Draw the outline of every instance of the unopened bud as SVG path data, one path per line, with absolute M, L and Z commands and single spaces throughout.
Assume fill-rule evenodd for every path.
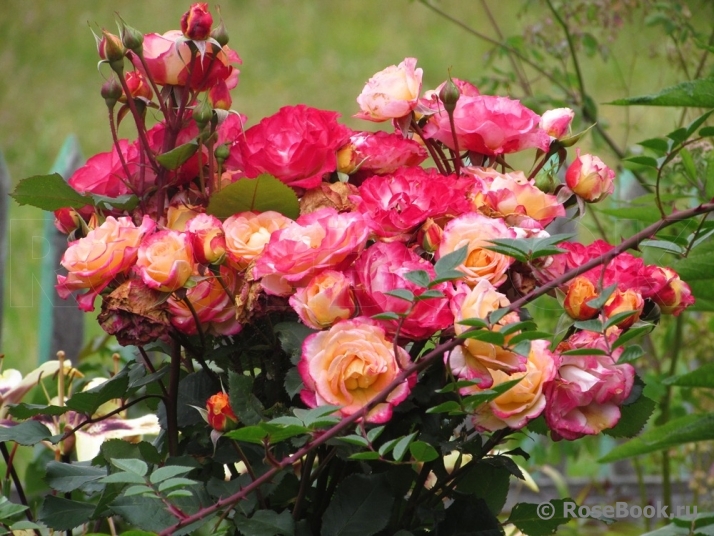
M 115 76 L 113 76 L 103 84 L 101 88 L 101 96 L 103 97 L 108 108 L 112 109 L 116 103 L 123 95 L 123 91 L 121 85 Z
M 229 110 L 232 104 L 232 99 L 226 83 L 224 80 L 220 80 L 210 88 L 208 94 L 208 100 L 212 107 L 215 109 Z
M 116 62 L 122 62 L 126 51 L 119 37 L 104 30 L 102 30 L 103 37 L 100 39 L 98 47 L 98 52 L 101 59 L 106 60 L 112 64 Z
M 563 306 L 567 314 L 572 318 L 576 320 L 587 320 L 597 316 L 599 310 L 587 305 L 587 302 L 591 300 L 596 299 L 599 295 L 595 286 L 586 276 L 578 276 L 570 282 Z
M 201 129 L 212 119 L 213 115 L 213 109 L 210 104 L 206 101 L 201 101 L 194 108 L 192 117 L 196 122 Z
M 221 47 L 226 46 L 229 41 L 229 37 L 227 31 L 223 22 L 223 20 L 221 20 L 220 24 L 210 32 L 210 37 L 217 41 Z
M 120 36 L 123 46 L 128 50 L 130 50 L 140 56 L 143 52 L 143 46 L 144 36 L 141 32 L 134 28 L 125 24 L 123 20 L 120 19 L 119 25 L 120 29 Z
M 439 93 L 439 98 L 447 112 L 452 112 L 454 111 L 458 100 L 460 96 L 460 91 L 449 75 L 448 79 L 445 83 Z
M 222 162 L 226 160 L 230 154 L 230 148 L 225 144 L 221 144 L 215 149 L 214 153 L 215 157 L 218 161 Z
M 194 3 L 187 12 L 183 14 L 180 24 L 182 32 L 186 38 L 199 41 L 205 40 L 210 36 L 211 28 L 213 21 L 212 17 L 208 9 L 208 3 Z
M 131 98 L 136 99 L 144 99 L 149 102 L 153 97 L 153 92 L 149 85 L 146 82 L 141 72 L 137 71 L 126 72 L 125 79 L 126 85 L 129 91 Z

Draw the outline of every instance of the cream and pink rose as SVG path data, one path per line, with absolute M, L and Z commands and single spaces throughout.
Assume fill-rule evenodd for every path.
M 185 229 L 190 238 L 196 262 L 203 264 L 221 264 L 226 256 L 226 249 L 225 234 L 220 221 L 213 216 L 204 213 L 196 216 L 187 222 Z
M 69 271 L 67 276 L 58 275 L 56 288 L 61 298 L 66 299 L 73 290 L 88 289 L 87 293 L 78 296 L 77 300 L 80 308 L 85 311 L 94 311 L 93 302 L 97 295 L 118 275 L 127 272 L 137 259 L 137 252 L 144 236 L 154 230 L 155 224 L 148 215 L 143 217 L 142 224 L 138 227 L 127 217 L 116 218 L 109 216 L 103 224 L 88 233 L 86 237 L 72 243 L 65 252 L 60 264 Z
M 358 184 L 362 180 L 373 174 L 383 175 L 393 173 L 400 168 L 418 166 L 428 157 L 426 149 L 415 140 L 405 138 L 399 134 L 380 131 L 376 132 L 357 132 L 351 136 L 349 142 L 340 149 L 337 154 L 338 164 L 337 171 L 348 174 L 355 174 L 350 177 L 350 182 Z
M 470 286 L 474 286 L 482 279 L 486 279 L 495 286 L 502 284 L 506 279 L 506 271 L 515 260 L 511 257 L 486 249 L 492 239 L 509 238 L 516 238 L 516 232 L 510 228 L 500 219 L 493 219 L 472 211 L 450 221 L 445 228 L 437 255 L 438 259 L 463 247 L 467 247 L 467 258 L 457 269 L 464 273 L 464 279 Z
M 139 248 L 136 269 L 146 285 L 150 288 L 165 292 L 172 292 L 184 286 L 194 271 L 193 248 L 188 234 L 170 230 L 162 230 L 144 238 Z
M 228 258 L 228 262 L 238 270 L 245 270 L 252 261 L 261 254 L 273 233 L 290 225 L 292 220 L 275 211 L 266 211 L 261 213 L 253 212 L 245 212 L 236 214 L 226 219 L 223 223 Z
M 615 172 L 604 164 L 600 158 L 589 154 L 581 155 L 578 148 L 576 160 L 570 165 L 566 171 L 565 177 L 567 186 L 579 197 L 587 202 L 598 202 L 614 192 L 614 184 Z
M 410 114 L 417 104 L 421 88 L 423 72 L 421 68 L 416 68 L 417 59 L 413 58 L 406 58 L 397 66 L 393 65 L 377 73 L 371 77 L 363 89 L 357 100 L 361 110 L 355 117 L 371 121 L 378 122 L 401 118 Z
M 311 213 L 301 216 L 286 227 L 273 233 L 262 254 L 256 259 L 252 274 L 254 279 L 261 279 L 262 288 L 269 294 L 284 296 L 290 295 L 296 287 L 303 287 L 318 273 L 326 269 L 342 270 L 348 267 L 364 248 L 369 236 L 369 229 L 362 215 L 358 213 L 339 213 L 333 208 L 323 208 Z
M 293 309 L 307 326 L 317 330 L 328 328 L 337 321 L 349 319 L 356 313 L 356 303 L 349 279 L 343 273 L 332 270 L 326 270 L 319 273 L 309 281 L 305 287 L 300 288 L 290 297 L 289 302 Z
M 546 132 L 550 136 L 556 139 L 562 139 L 568 132 L 574 116 L 574 111 L 569 108 L 558 108 L 546 111 L 541 115 L 540 128 Z
M 525 371 L 525 357 L 503 347 L 473 339 L 465 339 L 464 343 L 445 355 L 445 361 L 456 378 L 465 380 L 478 381 L 478 386 L 466 387 L 461 390 L 462 394 L 469 394 L 480 389 L 488 388 L 493 385 L 492 371 L 499 370 L 507 374 Z M 460 323 L 465 320 L 475 318 L 487 320 L 489 314 L 496 310 L 509 305 L 509 301 L 504 294 L 498 292 L 488 280 L 483 279 L 471 289 L 464 283 L 459 284 L 450 304 L 454 318 L 454 329 L 457 336 L 472 328 Z M 492 328 L 497 332 L 502 326 L 518 321 L 517 313 L 508 313 Z
M 326 331 L 321 331 L 305 338 L 298 370 L 306 387 L 301 393 L 302 401 L 312 408 L 325 405 L 341 406 L 340 413 L 343 417 L 348 417 L 361 409 L 390 384 L 410 361 L 408 353 L 402 347 L 397 348 L 399 363 L 394 355 L 394 344 L 387 339 L 384 330 L 369 318 L 359 317 L 352 320 L 340 321 Z M 410 380 L 404 380 L 390 393 L 385 402 L 379 404 L 367 414 L 366 422 L 383 423 L 389 421 L 394 407 L 406 398 L 410 390 Z

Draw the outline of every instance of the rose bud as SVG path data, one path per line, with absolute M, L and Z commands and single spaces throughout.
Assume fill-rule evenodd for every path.
M 662 313 L 677 316 L 687 307 L 695 303 L 694 297 L 692 296 L 690 287 L 686 282 L 682 281 L 676 272 L 668 268 L 662 267 L 657 267 L 658 271 L 662 272 L 668 282 L 652 296 L 652 300 L 659 306 Z
M 230 93 L 224 80 L 219 80 L 209 89 L 208 96 L 208 101 L 213 108 L 216 109 L 229 110 L 232 104 L 232 99 Z
M 153 97 L 153 92 L 149 85 L 146 82 L 140 71 L 132 71 L 125 74 L 125 81 L 130 93 L 131 98 L 135 99 L 140 98 L 150 102 Z M 126 96 L 122 93 L 121 101 L 126 103 Z
M 616 289 L 604 305 L 603 311 L 606 317 L 610 318 L 620 313 L 631 311 L 636 311 L 635 313 L 619 322 L 616 326 L 621 329 L 625 329 L 630 327 L 639 319 L 644 306 L 644 301 L 640 293 L 635 290 L 629 289 L 622 291 Z
M 112 109 L 118 100 L 119 101 L 123 96 L 123 90 L 119 81 L 113 76 L 103 84 L 101 88 L 101 95 L 104 99 L 107 106 Z
M 127 50 L 130 50 L 137 54 L 143 54 L 143 47 L 144 35 L 136 29 L 127 25 L 121 18 L 118 23 L 120 27 L 120 36 L 122 43 Z
M 332 270 L 325 270 L 314 277 L 309 281 L 306 287 L 301 288 L 290 298 L 289 303 L 298 314 L 303 323 L 314 329 L 321 330 L 329 327 L 337 321 L 351 318 L 354 314 L 356 309 L 356 302 L 350 286 L 350 282 L 343 273 Z
M 556 139 L 561 139 L 568 133 L 571 123 L 574 117 L 574 111 L 568 108 L 559 108 L 557 109 L 549 110 L 543 113 L 539 126 L 543 130 L 550 136 Z
M 443 233 L 443 229 L 432 218 L 428 218 L 417 232 L 417 243 L 421 244 L 422 248 L 429 253 L 435 253 L 439 248 Z
M 587 305 L 587 302 L 598 297 L 595 285 L 587 277 L 581 276 L 577 276 L 570 284 L 563 304 L 566 312 L 571 317 L 576 320 L 587 320 L 593 318 L 597 315 L 598 310 Z
M 122 61 L 126 52 L 121 40 L 119 37 L 104 30 L 102 30 L 103 37 L 98 39 L 97 46 L 98 44 L 98 53 L 101 59 L 113 63 Z
M 138 252 L 138 258 L 136 264 L 137 269 L 143 281 L 148 287 L 165 292 L 172 292 L 184 286 L 193 272 L 193 251 L 188 234 L 169 230 L 165 230 L 154 233 L 143 240 Z
M 185 37 L 192 40 L 205 40 L 209 38 L 213 22 L 213 18 L 208 10 L 208 3 L 194 3 L 187 12 L 182 15 L 180 27 Z
M 207 414 L 207 419 L 210 426 L 215 430 L 219 432 L 229 431 L 236 428 L 238 422 L 238 418 L 235 414 L 231 407 L 228 394 L 224 392 L 219 392 L 208 399 L 206 404 Z
M 457 86 L 450 77 L 443 85 L 439 93 L 439 98 L 447 112 L 453 112 L 460 96 L 460 92 Z
M 226 252 L 226 248 L 225 235 L 220 220 L 210 215 L 204 213 L 192 218 L 186 225 L 185 230 L 189 235 L 193 249 L 195 260 L 201 264 L 221 264 L 225 258 Z
M 614 184 L 615 172 L 604 164 L 598 157 L 588 154 L 580 156 L 578 149 L 578 157 L 568 168 L 565 176 L 567 185 L 577 196 L 587 202 L 599 202 L 614 191 Z

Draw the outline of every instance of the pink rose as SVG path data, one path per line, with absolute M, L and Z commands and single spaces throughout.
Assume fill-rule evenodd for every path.
M 470 286 L 474 286 L 482 279 L 486 279 L 496 287 L 505 281 L 507 270 L 515 260 L 511 257 L 486 249 L 485 246 L 490 245 L 489 240 L 501 238 L 516 238 L 516 232 L 499 219 L 492 219 L 477 213 L 471 212 L 452 220 L 446 225 L 436 259 L 438 259 L 463 247 L 467 247 L 467 258 L 457 269 L 464 273 L 464 279 Z
M 574 113 L 572 109 L 568 108 L 559 108 L 546 111 L 541 117 L 540 128 L 546 132 L 550 136 L 556 139 L 561 139 L 568 133 L 571 123 L 574 117 Z
M 135 146 L 126 140 L 119 140 L 119 148 L 127 164 L 131 176 L 127 177 L 115 145 L 110 152 L 98 153 L 87 160 L 86 164 L 79 168 L 70 178 L 68 182 L 76 191 L 82 194 L 95 194 L 114 198 L 132 193 L 128 184 L 132 185 L 139 166 L 138 153 Z
M 232 50 L 226 46 L 216 51 L 217 47 L 212 44 L 206 46 L 205 54 L 193 54 L 181 30 L 173 30 L 161 35 L 153 33 L 144 35 L 143 52 L 151 78 L 159 85 L 169 85 L 188 86 L 197 91 L 204 91 L 215 85 L 219 81 L 225 81 L 229 90 L 237 86 L 239 70 L 233 66 L 241 63 L 240 57 Z M 135 54 L 130 54 L 132 61 L 137 69 L 145 73 L 143 65 Z
M 201 264 L 221 264 L 226 256 L 226 247 L 225 234 L 220 221 L 213 216 L 204 213 L 196 216 L 187 222 L 185 229 L 189 236 L 196 261 Z
M 630 394 L 634 381 L 634 368 L 628 364 L 615 364 L 624 349 L 619 348 L 611 355 L 561 355 L 557 376 L 545 386 L 546 403 L 545 418 L 554 438 L 576 439 L 585 435 L 595 435 L 605 429 L 614 427 L 620 419 L 620 407 Z M 561 348 L 566 349 L 595 348 L 607 351 L 608 344 L 602 335 L 589 332 L 580 332 L 570 338 Z M 607 335 L 611 342 L 620 334 L 618 329 Z
M 257 258 L 253 272 L 253 278 L 261 280 L 262 287 L 269 294 L 287 296 L 293 292 L 294 287 L 305 286 L 314 275 L 326 269 L 343 270 L 358 256 L 365 246 L 369 235 L 369 228 L 360 213 L 339 213 L 333 208 L 323 208 L 309 214 L 301 216 L 297 221 L 273 233 L 261 256 Z
M 243 326 L 236 320 L 236 310 L 234 296 L 226 292 L 226 288 L 231 292 L 235 292 L 236 275 L 229 267 L 221 266 L 220 272 L 223 283 L 215 276 L 209 273 L 206 278 L 199 281 L 194 287 L 187 289 L 185 298 L 190 301 L 197 316 L 203 332 L 215 335 L 233 335 L 239 332 Z M 193 314 L 186 303 L 182 300 L 176 299 L 173 295 L 167 300 L 171 324 L 183 333 L 194 336 L 197 332 L 195 320 Z
M 502 174 L 491 168 L 469 167 L 463 171 L 477 178 L 482 186 L 482 190 L 476 193 L 473 201 L 476 209 L 494 213 L 504 217 L 511 215 L 526 215 L 545 227 L 557 217 L 565 217 L 565 209 L 556 196 L 547 194 L 535 186 L 535 181 L 527 179 L 523 172 L 518 171 Z
M 282 107 L 275 115 L 263 119 L 260 123 L 247 130 L 241 143 L 242 157 L 246 175 L 251 179 L 263 173 L 269 173 L 291 187 L 312 188 L 319 186 L 323 176 L 336 170 L 337 166 L 336 151 L 349 140 L 351 130 L 337 122 L 338 113 L 320 110 L 303 105 Z
M 261 254 L 273 233 L 288 226 L 293 221 L 274 210 L 260 213 L 245 212 L 228 217 L 223 224 L 225 235 L 228 262 L 238 270 L 245 270 L 251 262 Z
M 578 148 L 578 156 L 574 162 L 568 167 L 565 177 L 567 186 L 579 197 L 588 202 L 598 202 L 614 192 L 614 184 L 615 172 L 605 165 L 598 157 L 588 154 L 581 156 Z
M 301 395 L 303 402 L 312 408 L 324 405 L 336 405 L 341 407 L 340 414 L 344 417 L 350 416 L 365 406 L 400 373 L 400 368 L 409 365 L 409 355 L 404 349 L 398 348 L 398 364 L 392 342 L 387 340 L 383 329 L 370 319 L 361 317 L 338 322 L 327 331 L 321 331 L 305 338 L 298 369 L 305 385 Z M 410 390 L 410 380 L 405 380 L 391 392 L 386 401 L 377 405 L 365 418 L 368 423 L 385 423 L 392 417 L 392 409 L 406 398 Z
M 393 65 L 375 74 L 367 83 L 357 99 L 361 112 L 355 115 L 354 117 L 376 122 L 381 122 L 391 119 L 397 119 L 409 115 L 416 106 L 421 88 L 423 72 L 421 68 L 416 68 L 416 58 L 406 58 L 397 66 Z
M 538 127 L 540 117 L 517 101 L 502 97 L 481 95 L 477 96 L 461 96 L 457 102 L 453 117 L 459 152 L 465 150 L 487 155 L 496 155 L 516 152 L 529 148 L 537 148 L 546 151 L 550 144 L 550 136 Z M 441 110 L 430 117 L 424 129 L 425 138 L 434 138 L 453 150 L 456 149 L 454 142 L 449 116 L 445 110 Z
M 155 224 L 149 216 L 144 216 L 140 227 L 136 227 L 128 217 L 120 217 L 119 219 L 109 216 L 102 225 L 91 231 L 83 238 L 72 243 L 64 253 L 61 264 L 69 272 L 67 276 L 58 275 L 56 288 L 61 298 L 66 299 L 73 290 L 87 289 L 88 292 L 78 297 L 78 304 L 81 309 L 88 312 L 94 310 L 93 302 L 97 295 L 118 275 L 126 272 L 137 261 L 137 252 L 143 237 L 154 230 Z
M 678 316 L 686 308 L 694 304 L 695 301 L 688 284 L 680 279 L 679 275 L 673 270 L 669 268 L 656 266 L 647 266 L 644 271 L 644 278 L 646 282 L 643 289 L 643 296 L 651 298 L 659 307 L 663 314 L 671 314 Z
M 194 269 L 193 248 L 188 234 L 170 230 L 162 230 L 144 238 L 139 248 L 136 266 L 138 272 L 145 284 L 150 288 L 165 292 L 172 292 L 184 286 L 192 274 Z
M 319 330 L 327 328 L 339 320 L 345 320 L 351 318 L 356 312 L 356 303 L 349 279 L 342 273 L 332 270 L 325 270 L 311 279 L 305 287 L 300 288 L 290 297 L 289 302 L 305 325 L 313 329 Z
M 352 135 L 348 143 L 337 152 L 338 166 L 338 171 L 348 174 L 357 174 L 350 177 L 350 182 L 359 184 L 359 181 L 373 174 L 383 175 L 393 173 L 400 168 L 417 166 L 427 159 L 428 155 L 424 147 L 414 140 L 405 138 L 399 134 L 380 131 L 378 132 L 359 132 Z
M 386 312 L 407 313 L 411 303 L 386 293 L 397 289 L 407 289 L 417 297 L 427 290 L 404 278 L 406 273 L 417 270 L 425 270 L 432 279 L 435 272 L 431 263 L 421 258 L 400 242 L 384 243 L 378 242 L 367 249 L 354 264 L 353 274 L 355 287 L 355 292 L 360 308 L 361 314 L 370 316 Z M 402 324 L 399 336 L 411 339 L 424 339 L 453 324 L 453 315 L 450 310 L 448 298 L 449 288 L 446 283 L 441 283 L 433 288 L 442 292 L 444 297 L 417 301 L 411 311 Z M 396 333 L 397 321 L 379 321 L 391 337 Z
M 359 196 L 350 197 L 367 220 L 374 234 L 384 241 L 408 241 L 415 230 L 429 218 L 436 218 L 450 214 L 460 214 L 470 210 L 466 192 L 469 182 L 453 175 L 445 177 L 433 169 L 427 171 L 419 167 L 398 169 L 393 175 L 374 176 L 366 180 L 359 188 Z
M 531 341 L 531 349 L 526 364 L 526 371 L 510 375 L 498 370 L 491 371 L 494 386 L 513 380 L 521 378 L 520 382 L 510 389 L 482 407 L 477 412 L 471 419 L 476 429 L 492 431 L 508 427 L 512 429 L 521 429 L 531 420 L 539 416 L 543 411 L 546 405 L 546 398 L 543 392 L 544 383 L 554 380 L 556 372 L 556 359 L 548 349 L 548 341 L 542 340 Z

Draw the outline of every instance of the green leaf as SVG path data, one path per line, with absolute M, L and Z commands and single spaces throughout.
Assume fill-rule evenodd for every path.
M 537 326 L 535 322 L 531 320 L 526 320 L 524 321 L 511 323 L 501 328 L 499 331 L 502 335 L 506 336 L 519 331 L 526 331 L 535 330 Z
M 276 324 L 273 329 L 277 336 L 282 348 L 291 357 L 292 363 L 296 365 L 302 354 L 302 346 L 305 340 L 308 336 L 318 332 L 309 328 L 303 324 L 298 322 L 289 322 L 287 321 Z
M 380 452 L 369 451 L 361 452 L 350 455 L 348 459 L 359 460 L 376 460 L 381 458 Z
M 314 428 L 334 424 L 340 420 L 333 414 L 341 409 L 341 406 L 329 405 L 323 405 L 309 410 L 297 409 L 297 408 L 293 410 L 296 416 L 302 420 L 306 427 Z
M 489 326 L 485 320 L 480 318 L 474 317 L 475 318 L 470 318 L 462 320 L 457 322 L 458 324 L 467 326 L 471 327 L 484 328 L 488 328 Z
M 15 426 L 4 427 L 0 428 L 0 442 L 14 441 L 22 445 L 30 446 L 45 440 L 49 439 L 52 435 L 48 428 L 37 421 L 31 420 L 20 423 Z
M 490 511 L 496 515 L 501 512 L 505 504 L 507 498 L 511 473 L 504 467 L 496 466 L 488 463 L 478 462 L 471 464 L 471 469 L 465 469 L 466 473 L 459 481 L 458 486 L 459 493 L 465 493 L 484 500 L 488 506 Z
M 623 159 L 624 162 L 629 162 L 644 166 L 653 168 L 658 170 L 659 165 L 658 161 L 654 158 L 647 156 L 634 156 L 628 157 Z
M 698 175 L 691 152 L 685 148 L 682 148 L 679 153 L 686 175 L 692 180 L 696 180 Z
M 303 426 L 289 425 L 274 425 L 267 423 L 261 423 L 260 426 L 264 429 L 268 431 L 268 439 L 271 444 L 275 444 L 297 436 L 309 434 L 311 430 L 308 428 Z
M 611 452 L 599 460 L 602 464 L 653 452 L 668 449 L 681 444 L 710 440 L 714 439 L 714 413 L 704 415 L 698 414 L 688 415 L 675 419 L 648 431 L 624 444 L 616 446 Z
M 65 403 L 67 407 L 79 413 L 90 415 L 96 412 L 101 405 L 111 400 L 122 398 L 126 395 L 129 382 L 129 376 L 124 370 L 109 380 L 89 390 L 76 393 Z
M 418 301 L 430 299 L 435 299 L 446 298 L 443 292 L 439 290 L 434 289 L 430 289 L 423 292 L 417 296 L 416 295 L 415 301 Z
M 444 282 L 464 278 L 464 273 L 458 270 L 449 270 L 440 273 L 436 277 L 430 284 L 429 286 L 432 287 Z
M 0 497 L 0 520 L 6 521 L 13 517 L 18 515 L 27 510 L 29 508 L 23 505 L 10 502 L 5 496 Z
M 468 252 L 468 247 L 464 246 L 440 258 L 435 264 L 434 268 L 437 278 L 441 277 L 444 273 L 453 271 L 464 263 Z M 458 272 L 461 277 L 463 273 Z
M 91 466 L 83 462 L 79 462 L 71 464 L 54 461 L 49 461 L 46 467 L 46 483 L 53 489 L 59 492 L 66 493 L 76 490 L 86 483 L 95 481 L 107 475 L 106 468 Z
M 666 385 L 672 385 L 684 387 L 700 387 L 714 389 L 714 363 L 706 363 L 693 371 L 679 376 L 675 376 L 667 378 L 662 382 Z
M 186 474 L 193 470 L 193 467 L 189 467 L 177 465 L 168 465 L 155 470 L 150 476 L 150 481 L 152 484 L 156 484 L 173 477 Z
M 234 519 L 235 525 L 243 536 L 294 536 L 294 522 L 289 510 L 285 510 L 279 514 L 270 510 L 258 510 L 250 519 L 242 514 L 237 514 Z
M 50 495 L 46 495 L 38 514 L 38 520 L 45 524 L 49 528 L 57 530 L 68 530 L 81 525 L 90 520 L 94 510 L 94 505 L 87 502 L 70 500 Z
M 711 269 L 714 264 L 714 241 L 709 240 L 703 243 L 691 251 L 687 257 L 677 261 L 672 264 L 672 269 L 678 273 L 682 280 L 688 283 L 691 288 L 693 294 L 696 298 L 696 303 L 688 310 L 707 311 L 714 311 L 714 274 Z
M 604 332 L 603 323 L 600 319 L 593 319 L 591 320 L 581 321 L 577 321 L 572 324 L 577 328 L 586 331 L 590 331 L 598 333 Z
M 399 314 L 392 312 L 383 312 L 385 313 L 381 313 L 373 315 L 370 318 L 377 320 L 396 321 L 397 321 L 401 318 Z
M 650 332 L 654 328 L 654 324 L 648 324 L 640 326 L 636 324 L 629 329 L 619 337 L 615 341 L 612 345 L 613 350 L 623 345 L 633 339 L 645 333 Z
M 645 353 L 641 346 L 637 345 L 633 345 L 626 348 L 618 360 L 617 364 L 629 363 L 641 357 Z
M 122 195 L 115 198 L 94 194 L 90 194 L 92 202 L 95 206 L 107 210 L 116 209 L 122 211 L 131 211 L 135 209 L 139 202 L 139 198 L 135 195 L 132 194 Z
M 459 413 L 463 413 L 461 406 L 455 401 L 448 401 L 435 406 L 430 408 L 426 410 L 426 413 L 451 413 L 455 412 Z
M 616 426 L 610 429 L 602 430 L 607 435 L 618 438 L 631 438 L 640 433 L 651 416 L 657 404 L 651 399 L 641 395 L 633 404 L 620 406 L 621 417 Z
M 431 280 L 430 276 L 428 272 L 424 270 L 416 270 L 405 273 L 403 277 L 419 286 L 424 288 L 428 287 Z
M 535 504 L 531 503 L 519 503 L 515 505 L 506 523 L 512 523 L 521 531 L 529 536 L 546 536 L 555 533 L 560 525 L 567 523 L 570 518 L 565 516 L 564 503 L 573 503 L 573 499 L 557 499 L 549 501 L 550 507 L 543 506 L 548 503 Z
M 428 443 L 418 440 L 411 443 L 409 447 L 410 452 L 415 461 L 422 462 L 428 462 L 437 459 L 439 455 L 436 449 Z
M 395 289 L 384 293 L 394 297 L 411 303 L 414 302 L 415 298 L 414 294 L 410 290 L 404 289 Z
M 400 440 L 402 438 L 396 438 L 389 441 L 388 441 L 379 447 L 378 451 L 381 456 L 385 456 L 387 453 L 391 452 Z
M 189 142 L 178 146 L 171 150 L 156 157 L 156 161 L 164 168 L 170 170 L 176 170 L 197 152 L 199 146 L 196 140 L 193 140 Z
M 51 405 L 44 405 L 20 403 L 9 407 L 9 414 L 19 420 L 25 420 L 37 415 L 49 415 L 54 416 L 61 415 L 69 411 L 70 408 Z
M 347 477 L 338 487 L 324 514 L 323 519 L 321 536 L 371 536 L 385 528 L 391 516 L 391 511 L 394 500 L 386 483 L 380 475 L 368 475 L 354 474 Z
M 165 507 L 164 503 L 155 497 L 139 495 L 131 496 L 120 496 L 111 503 L 111 510 L 125 519 L 127 523 L 135 527 L 145 530 L 158 532 L 175 523 L 177 519 L 169 513 Z M 174 534 L 188 534 L 184 531 L 179 531 Z
M 269 175 L 264 174 L 254 179 L 243 178 L 213 194 L 209 200 L 207 213 L 221 219 L 227 218 L 238 213 L 248 211 L 264 212 L 269 211 L 276 211 L 291 219 L 297 219 L 300 212 L 298 199 L 294 191 L 276 178 Z
M 651 150 L 660 156 L 664 156 L 670 149 L 670 143 L 666 140 L 662 138 L 652 138 L 638 142 L 638 144 Z
M 619 99 L 609 103 L 615 105 L 637 105 L 683 107 L 714 108 L 714 79 L 710 78 L 705 79 L 699 79 L 670 86 L 655 94 Z
M 488 316 L 488 320 L 493 324 L 498 323 L 504 316 L 510 312 L 509 307 L 503 307 L 491 312 Z
M 144 484 L 134 485 L 129 487 L 123 492 L 123 496 L 127 497 L 135 495 L 146 495 L 155 496 L 156 494 L 152 488 Z
M 247 425 L 253 425 L 263 421 L 263 406 L 259 399 L 252 393 L 253 385 L 253 379 L 249 376 L 230 371 L 229 374 L 229 396 L 232 409 L 241 422 Z
M 112 458 L 110 461 L 114 466 L 124 471 L 138 475 L 143 477 L 147 474 L 148 470 L 148 465 L 142 460 L 133 458 L 123 459 L 118 459 Z
M 395 461 L 401 461 L 409 446 L 416 436 L 417 436 L 418 432 L 414 432 L 402 438 L 396 443 L 392 452 L 392 455 Z
M 570 355 L 574 356 L 589 355 L 609 355 L 605 350 L 594 348 L 580 348 L 578 349 L 574 349 L 565 351 L 560 354 L 566 356 Z
M 378 438 L 384 430 L 385 426 L 381 425 L 383 426 L 378 426 L 371 429 L 367 431 L 367 439 L 372 443 L 378 439 Z
M 189 498 L 193 497 L 193 493 L 187 490 L 177 490 L 170 492 L 167 496 L 167 498 L 174 498 L 185 497 Z
M 682 255 L 684 252 L 684 248 L 681 246 L 673 242 L 665 240 L 646 240 L 640 243 L 640 247 L 649 247 L 659 249 L 678 255 Z
M 343 442 L 361 447 L 368 447 L 369 443 L 367 439 L 361 436 L 355 434 L 351 434 L 346 436 L 336 438 Z
M 141 476 L 133 472 L 129 472 L 121 471 L 106 476 L 100 479 L 99 482 L 104 483 L 129 484 L 145 484 L 145 479 Z
M 510 381 L 504 382 L 492 388 L 481 391 L 464 398 L 463 401 L 464 405 L 467 409 L 476 408 L 496 398 L 510 389 L 520 382 L 524 378 L 522 377 Z
M 516 345 L 522 341 L 543 340 L 549 340 L 552 336 L 552 334 L 546 332 L 536 331 L 525 331 L 512 337 L 508 342 L 509 345 Z
M 77 209 L 92 204 L 92 199 L 77 192 L 57 173 L 52 174 L 33 176 L 20 181 L 11 195 L 19 205 L 28 204 L 48 211 L 52 211 L 68 207 Z
M 198 485 L 199 482 L 186 478 L 180 477 L 176 477 L 165 480 L 159 484 L 159 492 L 164 492 L 171 489 L 181 486 L 187 486 Z
M 469 330 L 458 335 L 457 338 L 464 339 L 471 339 L 485 342 L 496 345 L 503 345 L 505 342 L 504 336 L 499 332 L 484 330 Z
M 225 437 L 239 441 L 258 444 L 263 444 L 263 439 L 268 436 L 268 432 L 260 426 L 246 426 L 223 434 Z

